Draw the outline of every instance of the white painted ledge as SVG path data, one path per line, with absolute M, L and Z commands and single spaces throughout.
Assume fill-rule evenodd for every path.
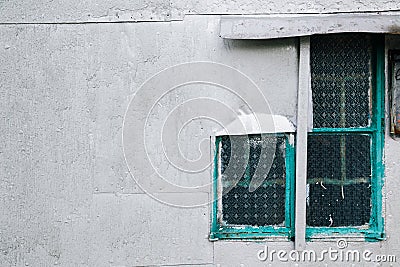
M 370 13 L 366 14 L 353 13 L 339 14 L 301 15 L 273 15 L 251 16 L 222 16 L 220 24 L 220 37 L 228 39 L 268 39 L 289 37 L 304 36 L 319 34 L 350 32 L 383 33 L 400 34 L 400 12 L 392 12 L 389 14 Z
M 254 113 L 248 114 L 240 115 L 233 121 L 223 128 L 215 133 L 215 136 L 228 135 L 244 135 L 249 134 L 272 133 L 291 133 L 296 131 L 295 126 L 285 116 L 260 113 Z

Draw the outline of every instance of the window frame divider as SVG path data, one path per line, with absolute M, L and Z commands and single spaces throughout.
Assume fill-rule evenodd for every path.
M 299 48 L 299 61 L 298 84 L 298 95 L 297 118 L 296 154 L 296 165 L 295 170 L 296 176 L 295 189 L 295 249 L 299 251 L 304 250 L 306 246 L 306 197 L 307 169 L 307 138 L 310 118 L 309 117 L 309 103 L 311 95 L 311 77 L 310 54 L 310 36 L 300 37 Z

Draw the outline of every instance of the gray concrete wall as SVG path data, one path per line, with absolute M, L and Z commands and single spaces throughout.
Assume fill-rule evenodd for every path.
M 144 181 L 154 173 L 146 169 L 146 155 L 136 152 L 144 158 L 134 163 L 135 169 L 130 172 L 125 160 L 122 142 L 123 119 L 131 99 L 145 81 L 160 71 L 176 64 L 197 61 L 212 61 L 228 65 L 247 75 L 268 98 L 271 112 L 296 120 L 297 63 L 297 38 L 274 40 L 244 41 L 224 40 L 219 37 L 219 14 L 354 12 L 400 9 L 398 1 L 342 1 L 338 2 L 320 1 L 310 2 L 295 0 L 284 3 L 280 1 L 209 2 L 115 1 L 49 1 L 0 1 L 0 255 L 0 266 L 131 266 L 142 265 L 265 266 L 257 257 L 257 251 L 263 248 L 264 243 L 248 242 L 208 241 L 210 206 L 204 204 L 194 208 L 173 207 L 159 202 L 181 203 L 182 199 L 198 203 L 210 202 L 210 167 L 194 174 L 182 173 L 163 165 L 162 150 L 154 145 L 147 156 L 160 163 L 161 171 L 169 180 L 182 186 L 199 186 L 190 192 L 164 183 L 154 185 L 150 196 L 132 178 L 131 173 L 143 173 L 135 178 Z M 369 248 L 380 254 L 397 254 L 400 258 L 400 236 L 396 224 L 400 219 L 398 207 L 400 190 L 397 180 L 400 150 L 399 142 L 387 137 L 385 149 L 387 184 L 386 203 L 387 241 L 373 244 L 351 243 L 352 248 Z M 150 119 L 149 137 L 158 132 L 164 120 L 173 109 L 188 100 L 200 97 L 213 97 L 236 112 L 243 107 L 243 100 L 221 87 L 195 84 L 179 88 L 162 98 Z M 189 159 L 197 159 L 201 152 L 209 153 L 210 145 L 197 149 L 200 144 L 219 127 L 214 123 L 200 119 L 192 123 L 182 132 L 178 141 L 183 156 Z M 272 242 L 270 246 L 291 250 L 294 245 L 290 242 Z M 393 38 L 388 41 L 390 47 L 400 47 L 400 40 Z M 321 244 L 309 243 L 310 248 L 321 249 Z
M 358 1 L 344 0 L 338 1 L 316 0 L 311 1 L 297 0 L 279 1 L 281 0 L 268 0 L 222 1 L 213 0 L 207 1 L 186 1 L 182 0 L 166 1 L 159 0 L 129 1 L 124 0 L 102 1 L 98 0 L 90 1 L 81 1 L 77 0 L 65 1 L 18 1 L 2 0 L 0 8 L 0 21 L 5 22 L 64 22 L 103 21 L 156 21 L 181 20 L 185 15 L 200 14 L 204 15 L 211 14 L 272 14 L 295 13 L 324 13 L 347 12 L 363 12 L 396 10 L 400 9 L 400 4 L 396 1 L 384 1 L 362 0 Z

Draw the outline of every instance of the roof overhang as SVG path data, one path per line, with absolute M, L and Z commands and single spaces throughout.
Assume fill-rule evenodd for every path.
M 355 13 L 304 15 L 269 15 L 245 16 L 227 15 L 221 17 L 220 27 L 220 37 L 227 39 L 269 39 L 290 37 L 305 36 L 317 34 L 323 34 L 353 32 L 378 33 L 400 34 L 400 12 L 393 12 L 384 14 L 376 13 Z

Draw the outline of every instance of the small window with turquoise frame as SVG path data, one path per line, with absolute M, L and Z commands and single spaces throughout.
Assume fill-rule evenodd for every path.
M 212 239 L 229 239 L 264 238 L 268 236 L 278 236 L 290 238 L 293 232 L 293 206 L 294 192 L 293 187 L 294 151 L 293 146 L 294 134 L 261 134 L 221 136 L 216 136 L 216 149 L 214 183 L 215 197 L 213 213 Z

